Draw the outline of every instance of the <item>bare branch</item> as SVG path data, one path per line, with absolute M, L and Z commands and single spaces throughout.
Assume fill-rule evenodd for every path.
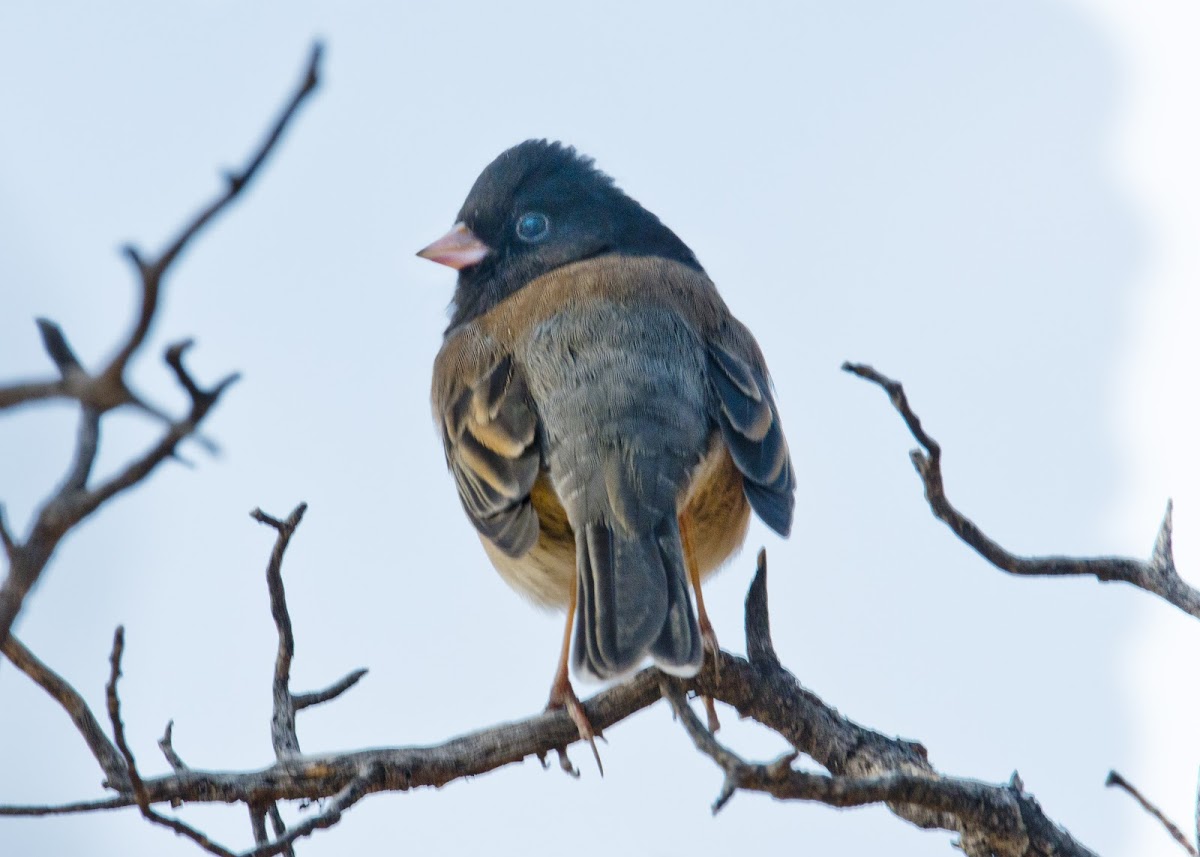
M 103 772 L 108 786 L 123 791 L 130 787 L 125 765 L 119 752 L 105 734 L 99 722 L 82 697 L 73 686 L 37 658 L 13 635 L 9 635 L 0 645 L 0 649 L 12 663 L 55 699 L 71 718 Z
M 18 405 L 51 398 L 70 398 L 103 414 L 117 407 L 132 403 L 133 398 L 122 376 L 93 376 L 84 368 L 72 349 L 59 325 L 47 318 L 37 318 L 36 322 L 44 348 L 59 371 L 59 380 L 26 382 L 0 388 L 0 410 Z
M 368 765 L 365 769 L 332 798 L 324 810 L 306 819 L 277 837 L 275 841 L 245 853 L 242 857 L 265 857 L 291 851 L 291 846 L 297 839 L 308 836 L 320 829 L 326 829 L 338 823 L 345 811 L 374 790 L 373 786 L 381 778 L 382 774 L 377 765 Z
M 279 810 L 277 803 L 273 802 L 269 804 L 268 815 L 271 821 L 274 833 L 277 838 L 281 837 L 286 833 L 287 829 Z M 295 853 L 292 846 L 289 842 L 282 852 L 284 857 L 295 857 Z
M 456 780 L 476 776 L 533 757 L 542 756 L 580 740 L 577 728 L 565 710 L 555 710 L 477 731 L 432 746 L 381 748 L 338 754 L 303 755 L 254 771 L 209 771 L 193 768 L 187 772 L 141 780 L 152 804 L 179 802 L 235 802 L 317 800 L 334 796 L 370 766 L 377 766 L 383 779 L 372 784 L 371 791 L 403 791 L 422 786 L 440 787 Z M 645 670 L 621 685 L 602 692 L 583 703 L 590 721 L 599 729 L 605 729 L 659 700 L 658 670 Z M 0 810 L 0 814 L 48 814 L 30 807 L 11 806 Z M 132 792 L 115 805 L 128 806 L 137 804 Z
M 780 669 L 781 665 L 774 648 L 771 636 L 767 594 L 767 561 L 765 549 L 760 549 L 757 558 L 756 574 L 753 579 L 745 601 L 745 631 L 748 657 L 751 663 L 762 666 L 767 669 Z
M 791 771 L 792 755 L 767 765 L 751 765 L 717 743 L 689 710 L 679 712 L 694 740 L 728 772 L 722 803 L 737 789 L 764 791 L 781 798 L 821 802 L 840 806 L 883 802 L 899 816 L 921 827 L 937 827 L 957 832 L 967 854 L 1039 857 L 1062 855 L 1091 856 L 1089 851 L 1052 823 L 1015 777 L 1007 786 L 944 777 L 933 769 L 922 745 L 887 737 L 852 722 L 802 687 L 782 666 L 752 662 L 721 652 L 719 666 L 709 662 L 696 678 L 672 686 L 715 698 L 773 730 L 826 769 L 830 775 Z M 342 754 L 289 757 L 262 771 L 224 772 L 189 771 L 140 782 L 129 801 L 154 803 L 188 801 L 249 803 L 334 797 L 337 810 L 315 816 L 253 853 L 277 853 L 276 846 L 336 820 L 343 809 L 368 793 L 440 786 L 535 756 L 544 759 L 552 751 L 578 741 L 578 729 L 566 712 L 556 711 L 493 727 L 431 747 L 371 749 Z M 645 670 L 618 687 L 604 691 L 584 703 L 589 721 L 601 731 L 660 699 L 664 677 L 658 670 Z M 762 624 L 753 614 L 767 601 L 763 562 L 748 598 L 748 625 Z M 6 814 L 42 814 L 47 808 L 0 808 Z
M 130 407 L 144 414 L 159 423 L 168 427 L 174 422 L 174 418 L 156 405 L 146 402 L 131 392 Z M 219 455 L 221 451 L 219 445 L 216 441 L 197 430 L 192 433 L 190 440 L 198 445 L 207 453 L 213 456 Z
M 123 723 L 120 716 L 120 704 L 117 692 L 117 684 L 121 674 L 120 666 L 124 647 L 124 626 L 118 626 L 115 631 L 110 658 L 110 676 L 106 688 L 106 703 L 116 745 L 122 756 L 130 782 L 130 787 L 141 804 L 147 803 L 145 787 L 137 771 L 132 753 L 126 741 Z
M 352 687 L 367 674 L 368 670 L 363 667 L 350 673 L 334 684 L 323 690 L 294 695 L 293 700 L 294 709 L 298 711 L 311 706 L 333 700 Z
M 11 564 L 14 560 L 17 546 L 7 526 L 3 504 L 0 504 L 0 546 L 3 546 L 7 558 Z
M 265 808 L 258 804 L 249 804 L 248 809 L 250 816 L 253 836 L 256 845 L 266 845 L 269 841 L 266 826 L 266 816 L 267 812 Z
M 6 637 L 26 598 L 38 579 L 61 537 L 80 519 L 72 519 L 70 508 L 74 499 L 86 494 L 85 487 L 98 451 L 100 411 L 89 405 L 83 405 L 81 412 L 73 462 L 63 482 L 41 509 L 29 538 L 24 545 L 17 545 L 8 534 L 4 535 L 6 553 L 9 560 L 8 572 L 0 586 L 0 641 Z M 63 341 L 60 347 L 68 348 Z
M 36 322 L 45 348 L 64 380 L 70 381 L 72 376 L 83 371 L 82 365 L 68 343 L 61 329 L 56 323 L 44 318 L 37 318 Z
M 1142 808 L 1156 819 L 1177 842 L 1193 857 L 1199 857 L 1196 846 L 1190 843 L 1179 827 L 1172 822 L 1154 805 L 1150 802 L 1131 784 L 1127 780 L 1114 770 L 1109 772 L 1106 782 L 1106 786 L 1119 788 L 1125 791 L 1137 801 Z
M 156 259 L 146 260 L 138 249 L 131 245 L 124 247 L 124 254 L 132 263 L 141 285 L 141 298 L 138 316 L 131 331 L 103 370 L 91 377 L 82 369 L 58 327 L 45 319 L 38 322 L 46 349 L 64 377 L 60 380 L 24 382 L 0 388 L 0 410 L 33 401 L 68 396 L 96 406 L 103 412 L 130 401 L 123 377 L 128 363 L 144 343 L 151 329 L 159 307 L 162 283 L 171 266 L 198 233 L 222 213 L 241 195 L 273 152 L 302 105 L 318 87 L 322 44 L 316 43 L 312 46 L 300 83 L 242 171 L 227 174 L 223 191 L 193 216 L 167 244 Z
M 751 767 L 738 756 L 718 742 L 711 730 L 706 729 L 687 703 L 682 688 L 664 676 L 660 683 L 660 692 L 673 708 L 676 718 L 680 721 L 698 749 L 714 760 L 725 771 L 725 779 L 720 793 L 711 807 L 714 815 L 723 808 L 739 788 L 745 772 Z M 788 764 L 798 756 L 795 752 L 787 756 Z
M 19 817 L 37 817 L 57 815 L 67 815 L 80 814 L 124 808 L 132 805 L 132 800 L 126 796 L 120 796 L 111 798 L 89 801 L 82 801 L 53 805 L 0 805 L 0 816 Z
M 1104 582 L 1124 582 L 1156 595 L 1196 618 L 1200 618 L 1200 592 L 1184 582 L 1177 572 L 1171 550 L 1172 509 L 1169 501 L 1150 561 L 1121 557 L 1080 558 L 1061 556 L 1026 557 L 1010 553 L 982 532 L 977 525 L 957 510 L 946 497 L 941 470 L 941 447 L 925 431 L 918 416 L 911 409 L 901 384 L 862 364 L 843 363 L 844 370 L 874 383 L 886 391 L 892 403 L 923 450 L 912 450 L 910 457 L 924 485 L 926 499 L 934 515 L 948 525 L 959 538 L 994 566 L 1010 574 L 1028 576 L 1060 576 L 1091 575 Z
M 192 435 L 197 427 L 217 402 L 221 394 L 240 377 L 235 372 L 221 380 L 208 391 L 196 390 L 189 415 L 181 421 L 169 424 L 168 429 L 157 444 L 139 458 L 128 464 L 125 469 L 91 491 L 83 494 L 75 501 L 78 517 L 72 524 L 94 511 L 105 501 L 141 482 L 161 463 L 175 457 L 177 448 L 182 441 Z M 181 362 L 182 350 L 173 345 L 167 352 L 166 359 L 175 371 L 187 376 Z M 188 377 L 189 384 L 195 389 L 195 383 Z
M 764 791 L 785 799 L 814 800 L 842 807 L 887 801 L 893 812 L 922 826 L 958 830 L 968 854 L 982 854 L 985 844 L 999 854 L 1050 855 L 1088 855 L 1092 854 L 1048 820 L 1034 799 L 1012 784 L 1002 786 L 940 777 L 913 744 L 873 733 L 842 717 L 781 671 L 769 672 L 723 652 L 719 682 L 711 665 L 689 686 L 697 692 L 711 694 L 778 732 L 833 773 L 833 777 L 790 770 L 790 757 L 767 765 L 745 765 L 736 778 L 736 787 Z M 474 776 L 531 756 L 544 755 L 579 738 L 567 713 L 556 711 L 466 735 L 434 747 L 380 749 L 337 755 L 296 757 L 264 770 L 240 773 L 196 771 L 142 782 L 151 802 L 194 801 L 222 802 L 300 799 L 366 793 L 442 785 L 460 778 Z M 590 720 L 602 730 L 654 702 L 660 695 L 661 672 L 646 669 L 625 684 L 603 692 L 584 703 Z M 6 807 L 0 814 L 48 814 L 49 808 Z M 1014 850 L 1022 835 L 1030 843 L 1024 851 Z M 75 804 L 75 812 L 101 807 Z M 692 725 L 711 738 L 696 719 Z M 364 780 L 363 771 L 375 771 Z
M 19 382 L 0 387 L 0 411 L 10 408 L 45 400 L 70 396 L 67 383 L 60 379 Z
M 141 305 L 139 315 L 129 336 L 100 375 L 109 377 L 123 377 L 128 362 L 145 341 L 155 317 L 161 293 L 161 284 L 170 267 L 197 234 L 235 201 L 256 175 L 274 149 L 306 98 L 315 91 L 319 83 L 319 67 L 323 48 L 319 42 L 312 47 L 300 84 L 242 171 L 229 176 L 224 190 L 197 213 L 163 249 L 156 259 L 146 260 L 134 246 L 125 247 L 125 254 L 133 264 L 142 284 Z
M 107 706 L 116 744 L 124 759 L 135 802 L 144 818 L 154 823 L 168 828 L 180 835 L 186 836 L 206 851 L 221 857 L 237 857 L 232 852 L 212 840 L 203 833 L 181 821 L 163 815 L 154 810 L 145 783 L 137 770 L 135 758 L 128 744 L 120 712 L 120 702 L 116 687 L 121 676 L 121 662 L 124 646 L 124 629 L 119 625 L 115 632 L 110 660 L 111 668 L 109 681 L 106 687 Z
M 291 620 L 288 611 L 282 577 L 282 560 L 291 537 L 303 517 L 307 505 L 301 502 L 293 511 L 286 521 L 280 521 L 256 508 L 250 513 L 254 519 L 275 529 L 278 535 L 266 570 L 272 615 L 279 638 L 273 683 L 273 712 L 271 728 L 272 742 L 277 759 L 282 761 L 300 753 L 295 723 L 296 706 L 289 688 L 291 663 L 294 655 L 295 644 Z
M 725 782 L 714 809 L 719 809 L 739 789 L 762 791 L 781 799 L 817 801 L 838 807 L 883 802 L 899 817 L 924 828 L 941 828 L 959 833 L 959 844 L 970 857 L 1094 856 L 1049 819 L 1015 774 L 1009 784 L 999 785 L 943 776 L 933 768 L 923 745 L 889 737 L 852 722 L 805 688 L 780 664 L 771 644 L 767 604 L 765 554 L 760 553 L 757 572 L 746 601 L 746 628 L 750 661 L 721 651 L 691 680 L 671 679 L 651 668 L 583 703 L 587 718 L 598 732 L 667 696 L 695 744 L 725 770 Z M 306 509 L 302 503 L 283 521 L 256 510 L 251 515 L 278 532 L 266 574 L 279 640 L 274 686 L 276 701 L 272 731 L 278 762 L 262 770 L 237 772 L 190 770 L 170 750 L 170 728 L 161 743 L 175 771 L 169 776 L 142 779 L 126 739 L 117 690 L 124 639 L 120 627 L 115 635 L 106 698 L 115 741 L 129 779 L 120 799 L 57 806 L 0 807 L 3 815 L 43 815 L 136 805 L 146 818 L 188 837 L 211 853 L 228 856 L 232 853 L 192 827 L 154 811 L 155 803 L 244 802 L 250 807 L 256 847 L 241 857 L 289 854 L 294 840 L 337 823 L 343 812 L 370 793 L 442 786 L 533 757 L 541 760 L 579 740 L 579 730 L 569 714 L 560 710 L 474 732 L 431 747 L 399 747 L 310 756 L 300 755 L 295 735 L 296 702 L 334 697 L 361 675 L 355 672 L 327 691 L 295 697 L 287 690 L 295 639 L 285 600 L 281 571 L 283 555 Z M 724 702 L 787 739 L 797 751 L 766 765 L 747 762 L 715 740 L 684 701 L 684 690 Z M 287 829 L 275 804 L 282 800 L 313 800 L 331 798 L 324 809 Z M 830 773 L 794 771 L 792 763 L 802 751 Z M 275 830 L 274 842 L 265 835 L 267 815 Z
M 660 687 L 696 747 L 715 761 L 725 774 L 722 788 L 711 810 L 718 813 L 738 790 L 760 791 L 778 799 L 811 801 L 837 807 L 851 807 L 884 802 L 901 817 L 909 817 L 917 807 L 932 815 L 954 820 L 951 824 L 932 825 L 960 832 L 960 847 L 971 857 L 1021 857 L 1028 855 L 1062 855 L 1095 856 L 1043 817 L 1037 803 L 1023 793 L 1016 777 L 1009 785 L 997 785 L 942 776 L 933 771 L 893 772 L 869 776 L 835 776 L 794 770 L 791 766 L 799 754 L 792 752 L 764 765 L 747 762 L 717 741 L 686 702 L 678 681 L 664 677 Z M 1043 838 L 1048 827 L 1055 836 L 1053 842 Z
M 221 393 L 236 379 L 236 374 L 225 379 L 210 391 L 197 391 L 189 416 L 182 421 L 170 424 L 167 431 L 156 445 L 107 481 L 90 490 L 84 486 L 96 453 L 99 413 L 88 406 L 84 406 L 75 460 L 64 484 L 40 509 L 25 544 L 6 548 L 10 561 L 8 573 L 0 587 L 0 640 L 7 635 L 25 599 L 34 586 L 59 543 L 69 530 L 87 517 L 109 499 L 141 482 L 161 463 L 173 457 L 180 442 L 191 435 L 217 401 Z M 180 354 L 173 356 L 181 371 Z
M 87 374 L 68 342 L 59 325 L 47 318 L 36 318 L 36 323 L 43 347 L 59 372 L 59 380 L 18 383 L 0 388 L 0 410 L 17 405 L 44 399 L 70 395 L 88 380 Z
M 257 849 L 264 849 L 262 853 L 281 854 L 285 857 L 294 857 L 293 840 L 301 835 L 308 835 L 299 833 L 287 839 L 288 831 L 279 812 L 277 803 L 272 802 L 265 804 L 251 804 L 249 808 L 253 833 Z M 269 816 L 277 842 L 273 846 L 267 832 L 266 821 Z
M 168 722 L 163 735 L 158 742 L 159 747 L 171 768 L 177 773 L 182 773 L 191 769 L 186 765 L 174 749 L 172 740 L 173 736 L 173 720 Z
M 84 405 L 81 409 L 74 461 L 58 495 L 63 497 L 85 490 L 98 451 L 100 430 L 100 411 L 89 405 Z
M 194 415 L 198 414 L 202 415 L 215 404 L 220 395 L 230 386 L 241 378 L 239 373 L 232 373 L 220 381 L 210 390 L 201 389 L 184 366 L 183 356 L 194 344 L 193 340 L 187 339 L 171 344 L 165 351 L 164 360 L 172 370 L 179 382 L 184 388 L 192 402 L 193 421 L 198 421 Z
M 149 412 L 157 412 L 136 400 L 124 381 L 125 369 L 148 335 L 158 309 L 163 279 L 170 267 L 194 237 L 235 200 L 258 173 L 307 97 L 316 90 L 322 49 L 319 43 L 314 45 L 300 83 L 242 172 L 229 175 L 226 189 L 187 223 L 156 259 L 147 261 L 133 246 L 125 249 L 136 268 L 142 285 L 140 313 L 130 334 L 104 369 L 93 377 L 84 370 L 59 327 L 47 319 L 37 321 L 44 346 L 62 375 L 59 381 L 30 382 L 0 388 L 0 409 L 44 398 L 68 395 L 82 403 L 83 411 L 74 463 L 62 487 L 40 509 L 27 543 L 19 545 L 5 532 L 4 541 L 10 567 L 0 588 L 0 640 L 4 639 L 62 537 L 106 500 L 146 478 L 159 463 L 174 456 L 179 442 L 194 433 L 199 422 L 237 376 L 229 376 L 209 391 L 201 390 L 182 366 L 182 355 L 187 343 L 169 348 L 166 359 L 193 402 L 187 419 L 169 423 L 167 432 L 154 448 L 93 492 L 85 488 L 95 458 L 100 416 L 117 406 L 136 403 Z

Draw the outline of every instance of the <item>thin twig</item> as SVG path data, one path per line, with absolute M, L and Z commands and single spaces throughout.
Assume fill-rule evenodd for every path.
M 293 695 L 293 707 L 298 711 L 311 706 L 333 700 L 351 688 L 367 674 L 368 670 L 363 667 L 350 673 L 334 684 L 322 690 Z
M 665 676 L 660 683 L 660 691 L 691 738 L 696 747 L 715 761 L 726 774 L 720 793 L 711 808 L 714 816 L 727 804 L 741 784 L 742 772 L 750 766 L 718 741 L 710 730 L 705 727 L 687 703 L 682 688 Z M 798 754 L 793 753 L 787 757 L 789 766 Z
M 277 803 L 271 802 L 268 809 L 268 816 L 271 821 L 274 834 L 277 838 L 281 837 L 286 833 L 287 829 L 279 810 Z M 288 843 L 282 852 L 283 857 L 295 857 L 294 849 L 291 843 Z
M 6 557 L 11 564 L 14 560 L 17 548 L 17 546 L 7 526 L 5 512 L 3 504 L 0 504 L 0 544 L 4 549 Z
M 289 687 L 291 662 L 294 656 L 295 642 L 291 619 L 288 611 L 282 577 L 282 560 L 288 545 L 307 508 L 307 504 L 301 502 L 283 522 L 255 508 L 250 514 L 254 519 L 275 529 L 278 534 L 268 564 L 266 574 L 270 598 L 271 614 L 277 629 L 278 645 L 273 681 L 273 710 L 271 726 L 272 742 L 277 759 L 281 761 L 299 754 L 300 750 L 295 722 L 296 707 Z
M 40 817 L 58 815 L 70 815 L 112 810 L 132 806 L 134 801 L 128 796 L 119 796 L 110 798 L 53 805 L 0 805 L 0 816 L 19 817 Z
M 185 419 L 169 425 L 168 430 L 154 447 L 105 482 L 76 499 L 74 506 L 79 519 L 89 514 L 110 498 L 140 483 L 158 466 L 165 461 L 174 458 L 180 442 L 189 437 L 226 390 L 240 378 L 239 373 L 232 373 L 219 381 L 210 390 L 197 390 L 199 395 L 194 396 L 191 410 Z M 167 360 L 177 372 L 191 381 L 179 360 L 180 355 L 172 355 L 172 349 L 168 349 Z
M 1106 782 L 1106 786 L 1119 788 L 1127 792 L 1144 810 L 1157 819 L 1170 835 L 1193 857 L 1199 857 L 1196 846 L 1190 843 L 1179 827 L 1167 818 L 1165 814 L 1143 796 L 1136 788 L 1117 772 L 1114 770 L 1109 772 Z
M 139 315 L 130 334 L 101 374 L 110 377 L 123 377 L 126 365 L 144 342 L 155 318 L 161 291 L 161 283 L 168 270 L 194 237 L 237 199 L 258 173 L 260 168 L 272 152 L 304 102 L 316 89 L 319 83 L 319 69 L 323 46 L 320 42 L 313 44 L 300 84 L 242 171 L 228 175 L 225 188 L 218 196 L 202 208 L 165 247 L 155 259 L 145 260 L 139 250 L 131 245 L 125 248 L 125 254 L 133 264 L 142 282 L 142 299 Z
M 941 447 L 923 428 L 920 419 L 911 408 L 901 384 L 868 366 L 846 362 L 842 366 L 843 370 L 869 381 L 882 388 L 923 450 L 912 450 L 909 456 L 923 483 L 926 499 L 934 515 L 948 525 L 957 537 L 997 568 L 1011 574 L 1025 576 L 1066 576 L 1089 575 L 1105 582 L 1124 582 L 1156 595 L 1190 615 L 1200 619 L 1200 591 L 1188 585 L 1177 572 L 1171 548 L 1172 506 L 1169 500 L 1150 561 L 1115 556 L 1086 558 L 1059 556 L 1018 556 L 1007 551 L 952 505 L 946 495 L 941 472 Z
M 120 711 L 120 704 L 117 686 L 121 673 L 121 663 L 124 647 L 124 627 L 118 626 L 115 632 L 110 660 L 111 668 L 109 681 L 106 687 L 107 706 L 115 741 L 125 761 L 135 803 L 144 818 L 190 839 L 206 851 L 221 857 L 237 857 L 233 852 L 210 839 L 206 834 L 179 820 L 165 816 L 153 809 L 149 792 L 137 769 L 135 758 L 128 744 Z
M 158 746 L 172 769 L 177 773 L 184 773 L 190 770 L 189 766 L 182 760 L 173 747 L 173 720 L 168 722 L 163 735 L 158 742 Z
M 76 374 L 83 371 L 83 367 L 67 341 L 65 335 L 57 324 L 47 318 L 37 318 L 36 322 L 45 350 L 58 369 L 63 379 L 68 381 Z
M 61 494 L 75 493 L 84 491 L 98 452 L 101 412 L 88 404 L 81 407 L 79 426 L 77 432 L 77 441 L 74 461 L 61 489 Z

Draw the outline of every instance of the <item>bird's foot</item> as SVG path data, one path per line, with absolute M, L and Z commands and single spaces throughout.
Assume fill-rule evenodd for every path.
M 595 731 L 582 705 L 569 681 L 556 682 L 552 688 L 549 700 L 546 707 L 546 711 L 561 709 L 565 709 L 578 731 L 580 738 L 589 744 L 601 776 L 603 776 L 603 766 L 595 741 L 596 737 L 603 737 L 601 733 Z

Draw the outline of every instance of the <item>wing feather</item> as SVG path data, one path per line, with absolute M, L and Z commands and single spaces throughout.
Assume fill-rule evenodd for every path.
M 710 341 L 708 345 L 708 373 L 720 405 L 718 419 L 724 440 L 736 465 L 743 476 L 746 495 L 756 513 L 770 527 L 785 537 L 790 530 L 794 503 L 795 479 L 786 440 L 761 359 L 744 359 L 722 345 Z
M 541 455 L 537 440 L 538 419 L 525 382 L 510 356 L 505 355 L 473 382 L 457 390 L 438 414 L 442 427 L 447 461 L 465 511 L 477 530 L 506 554 L 515 557 L 523 555 L 536 543 L 539 530 L 538 519 L 529 497 L 541 465 Z

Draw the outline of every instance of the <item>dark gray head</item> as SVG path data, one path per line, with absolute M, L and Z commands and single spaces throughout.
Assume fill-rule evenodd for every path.
M 606 254 L 665 257 L 702 271 L 692 251 L 651 213 L 621 191 L 608 176 L 596 169 L 592 160 L 559 143 L 532 139 L 506 150 L 484 169 L 470 191 L 451 232 L 418 254 L 459 270 L 449 330 L 481 315 L 537 277 L 567 264 Z

